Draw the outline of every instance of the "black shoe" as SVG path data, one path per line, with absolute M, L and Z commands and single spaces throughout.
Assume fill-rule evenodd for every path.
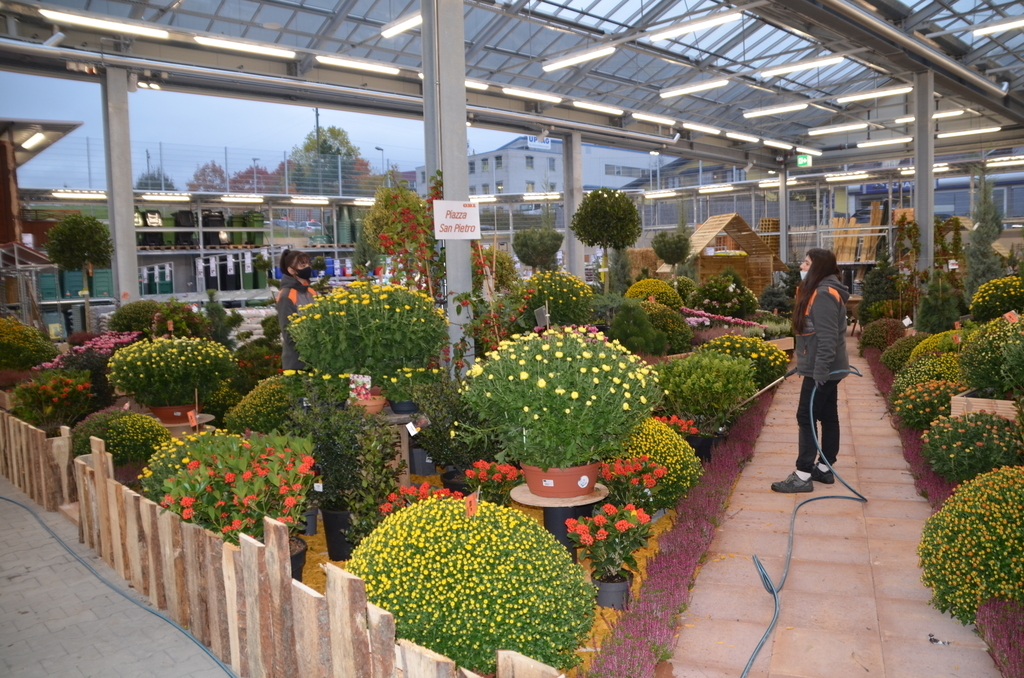
M 810 472 L 811 474 L 811 480 L 826 484 L 834 484 L 835 480 L 834 475 L 832 471 L 822 471 L 815 465 Z
M 806 493 L 813 492 L 813 484 L 811 480 L 802 480 L 793 471 L 785 480 L 772 483 L 771 488 L 773 491 L 783 493 Z

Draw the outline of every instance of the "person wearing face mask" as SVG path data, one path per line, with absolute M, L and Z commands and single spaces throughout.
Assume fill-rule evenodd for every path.
M 295 344 L 288 332 L 289 317 L 297 312 L 300 307 L 312 302 L 317 293 L 310 285 L 312 274 L 309 255 L 299 250 L 285 250 L 282 254 L 280 261 L 282 276 L 277 302 L 277 310 L 282 342 L 282 369 L 287 370 L 304 370 L 306 365 L 299 359 Z
M 834 483 L 834 475 L 818 455 L 812 428 L 821 422 L 821 434 L 818 438 L 823 456 L 831 464 L 835 465 L 840 445 L 840 428 L 837 403 L 839 381 L 847 375 L 833 373 L 850 369 L 845 338 L 848 290 L 840 281 L 840 272 L 834 255 L 830 250 L 811 248 L 801 265 L 801 282 L 797 290 L 796 302 L 792 316 L 797 360 L 797 373 L 804 378 L 797 413 L 799 436 L 796 470 L 784 480 L 772 483 L 771 490 L 784 493 L 813 492 L 813 481 L 828 484 Z M 812 418 L 809 405 L 815 387 Z

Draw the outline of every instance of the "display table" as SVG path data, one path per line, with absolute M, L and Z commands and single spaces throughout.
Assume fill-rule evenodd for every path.
M 176 438 L 193 432 L 193 427 L 187 422 L 175 424 L 160 423 L 167 429 L 171 436 Z M 216 428 L 208 423 L 215 419 L 214 415 L 201 413 L 197 415 L 198 429 L 204 431 L 209 431 Z M 155 418 L 157 418 L 153 415 L 149 415 Z
M 591 513 L 593 505 L 606 498 L 609 492 L 605 485 L 597 483 L 593 492 L 581 496 L 569 498 L 557 498 L 541 497 L 533 494 L 525 484 L 518 485 L 511 490 L 511 498 L 521 504 L 542 509 L 544 526 L 561 543 L 569 550 L 574 562 L 576 561 L 576 547 L 568 537 L 566 520 L 585 516 Z

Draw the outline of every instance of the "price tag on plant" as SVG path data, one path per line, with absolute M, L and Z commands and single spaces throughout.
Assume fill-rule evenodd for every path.
M 319 492 L 323 492 L 323 484 L 320 482 L 314 482 L 313 487 L 314 491 Z
M 1012 311 L 1008 311 L 1003 316 L 1010 324 L 1016 323 L 1020 320 L 1019 316 L 1016 312 Z
M 955 270 L 959 269 L 959 263 L 955 260 L 951 260 L 948 262 L 948 266 L 950 270 Z
M 189 425 L 194 428 L 198 427 L 198 421 L 195 410 L 189 410 L 187 414 L 188 418 Z
M 954 324 L 954 329 L 958 330 L 961 329 L 962 325 L 961 325 L 960 321 L 955 321 Z
M 466 513 L 466 517 L 469 518 L 475 517 L 478 511 L 479 495 L 479 489 L 464 498 Z
M 406 424 L 406 428 L 410 436 L 415 436 L 420 430 L 413 422 L 409 422 Z
M 909 316 L 905 316 L 905 317 L 902 322 L 903 323 L 905 327 L 910 327 L 913 323 L 913 322 Z
M 371 390 L 372 377 L 368 375 L 362 375 L 352 374 L 350 377 L 350 400 L 365 400 L 371 398 Z
M 954 333 L 952 336 L 953 343 L 956 344 L 960 344 L 961 342 L 961 338 L 959 333 Z
M 130 402 L 125 402 L 122 408 L 122 410 L 127 411 L 130 409 Z

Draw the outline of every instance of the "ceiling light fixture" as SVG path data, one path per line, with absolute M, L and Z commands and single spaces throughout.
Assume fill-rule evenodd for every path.
M 382 38 L 391 38 L 403 32 L 421 25 L 423 20 L 421 12 L 415 14 L 400 18 L 382 27 L 381 34 Z
M 1024 165 L 1024 155 L 1019 155 L 1015 156 L 1010 156 L 998 158 L 986 161 L 986 167 L 1002 167 Z
M 27 150 L 30 150 L 46 139 L 45 135 L 41 132 L 37 132 L 20 145 L 21 147 Z
M 491 203 L 497 201 L 497 197 L 493 195 L 473 195 L 468 197 L 471 202 L 482 203 Z
M 556 200 L 561 198 L 561 193 L 557 192 L 537 192 L 533 193 L 524 193 L 522 197 L 525 200 Z
M 681 126 L 685 129 L 713 135 L 717 135 L 721 133 L 721 130 L 716 128 L 688 122 L 684 122 Z
M 726 132 L 726 137 L 736 140 L 755 143 L 760 141 L 760 138 L 755 136 L 740 133 L 732 132 Z
M 686 95 L 691 93 L 713 89 L 728 85 L 731 81 L 727 79 L 719 79 L 717 80 L 706 80 L 690 85 L 686 85 L 681 87 L 661 90 L 658 95 L 662 98 L 666 98 Z
M 818 136 L 866 129 L 869 123 L 851 123 L 845 124 L 813 128 L 809 128 L 807 133 L 811 136 Z
M 621 109 L 582 101 L 574 101 L 573 106 L 583 109 L 610 114 L 611 115 L 621 115 L 625 112 Z
M 904 124 L 913 122 L 916 120 L 915 116 L 906 116 L 908 117 L 903 117 L 895 119 L 894 124 Z
M 797 62 L 776 67 L 769 68 L 760 72 L 761 78 L 768 78 L 798 71 L 819 68 L 840 63 L 846 58 L 843 56 L 835 56 L 826 58 Z
M 678 195 L 678 191 L 674 190 L 658 190 L 656 191 L 644 192 L 643 196 L 648 199 L 657 199 L 671 197 Z
M 932 169 L 933 173 L 938 173 L 950 171 L 951 168 L 945 163 L 944 163 L 934 165 Z M 912 175 L 916 174 L 916 168 L 912 167 L 908 167 L 910 168 L 901 169 L 900 174 L 905 176 Z
M 152 90 L 160 90 L 163 88 L 157 83 L 149 83 L 149 88 Z
M 634 119 L 653 123 L 662 125 L 671 126 L 676 124 L 676 121 L 672 119 L 640 113 L 633 113 L 632 116 Z
M 549 72 L 565 68 L 581 63 L 610 55 L 616 51 L 616 46 L 603 46 L 603 47 L 574 54 L 568 56 L 547 61 L 542 64 L 542 71 Z
M 489 85 L 485 83 L 478 82 L 469 80 L 465 80 L 465 87 L 468 89 L 472 89 L 476 90 L 485 91 L 489 89 Z
M 105 191 L 87 191 L 65 190 L 56 190 L 51 193 L 52 197 L 66 199 L 104 200 L 107 198 Z
M 156 202 L 187 202 L 191 200 L 191 194 L 187 193 L 170 192 L 168 193 L 145 193 L 141 195 L 141 200 Z
M 220 198 L 222 202 L 239 203 L 262 203 L 264 200 L 264 196 L 257 194 L 239 194 L 237 195 L 224 195 Z
M 40 14 L 58 24 L 66 24 L 77 25 L 106 30 L 113 32 L 139 35 L 148 37 L 165 39 L 169 38 L 169 32 L 165 30 L 130 24 L 99 19 L 44 9 L 39 9 Z
M 730 184 L 719 184 L 715 185 L 708 185 L 700 187 L 698 190 L 699 193 L 712 193 L 729 191 L 733 190 L 733 186 Z
M 879 98 L 909 93 L 914 90 L 912 86 L 902 86 L 900 87 L 886 88 L 844 95 L 840 96 L 834 100 L 838 103 L 843 103 L 852 102 L 875 98 Z
M 936 112 L 932 115 L 932 119 L 940 119 L 959 116 L 964 114 L 966 112 L 962 109 L 953 110 L 941 111 Z
M 913 142 L 913 137 L 897 137 L 888 139 L 874 140 L 859 142 L 857 145 L 858 148 L 864 148 L 881 146 L 903 144 Z
M 742 12 L 728 12 L 682 23 L 660 30 L 648 33 L 646 37 L 653 42 L 668 40 L 686 34 L 728 23 L 741 19 L 743 15 Z
M 303 205 L 328 205 L 330 200 L 326 197 L 310 196 L 293 196 L 290 201 L 292 204 Z
M 828 182 L 861 180 L 867 179 L 871 176 L 865 172 L 847 172 L 849 173 L 829 174 L 825 174 L 825 180 Z
M 964 130 L 953 132 L 947 132 L 936 134 L 937 138 L 947 138 L 992 133 L 1000 131 L 1003 128 L 996 126 L 992 127 L 969 130 Z
M 750 118 L 759 117 L 803 110 L 808 107 L 808 103 L 799 102 L 748 110 L 743 113 L 743 118 Z
M 515 96 L 554 103 L 559 103 L 563 100 L 560 97 L 524 90 L 513 88 L 503 88 L 502 90 L 504 94 L 511 96 Z
M 990 25 L 973 30 L 973 35 L 986 35 L 998 32 L 1009 30 L 1020 27 L 1024 27 L 1024 17 L 1015 17 L 1008 22 Z
M 779 187 L 780 183 L 780 179 L 776 179 L 772 180 L 771 179 L 767 180 L 763 180 L 758 183 L 759 188 L 775 188 Z M 800 183 L 797 179 L 793 178 L 788 178 L 786 184 L 788 186 L 795 185 Z
M 797 152 L 803 154 L 815 156 L 822 156 L 823 152 L 819 150 L 805 147 L 801 147 L 797 146 L 796 149 Z
M 202 45 L 207 46 L 255 54 L 263 56 L 274 56 L 289 59 L 295 58 L 296 54 L 294 51 L 270 47 L 265 45 L 232 41 L 202 36 L 193 36 L 194 41 Z
M 375 203 L 375 199 L 363 198 L 358 198 L 353 201 L 354 206 L 373 206 Z
M 317 61 L 323 64 L 366 71 L 392 75 L 396 75 L 400 73 L 400 68 L 367 62 L 319 55 L 315 57 Z
M 785 142 L 778 141 L 774 140 L 766 139 L 762 141 L 764 145 L 776 148 L 787 150 L 792 150 L 794 146 Z

